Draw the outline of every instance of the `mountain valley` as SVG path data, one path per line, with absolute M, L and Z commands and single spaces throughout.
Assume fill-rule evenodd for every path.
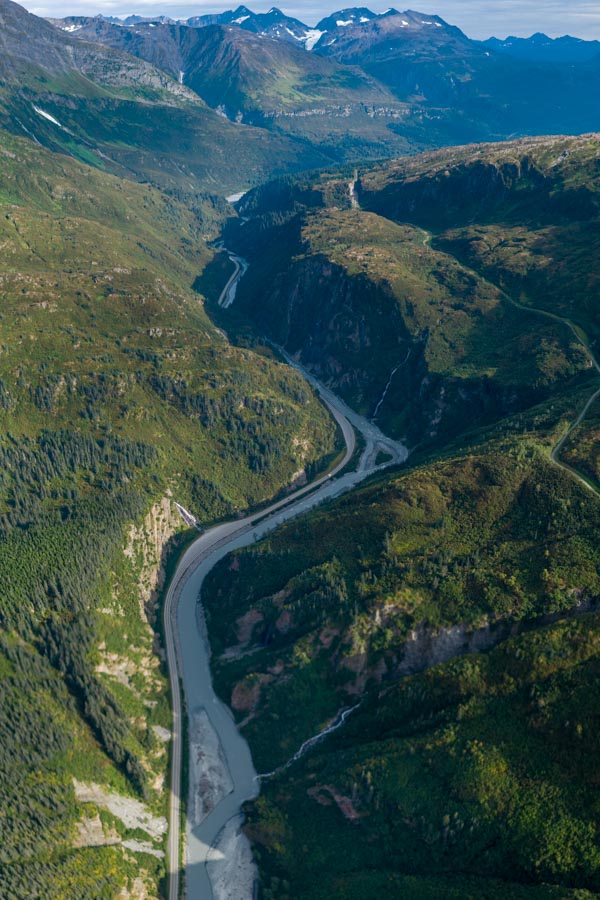
M 174 587 L 200 538 L 222 549 L 203 577 L 191 638 L 207 642 L 214 689 L 231 710 L 259 775 L 260 794 L 244 805 L 248 882 L 235 855 L 210 888 L 216 900 L 323 900 L 331 898 L 590 900 L 600 895 L 600 708 L 597 698 L 600 622 L 600 123 L 597 104 L 600 63 L 593 41 L 544 38 L 475 41 L 437 15 L 352 8 L 333 12 L 311 26 L 278 10 L 258 14 L 246 8 L 181 20 L 163 16 L 39 18 L 9 0 L 0 0 L 0 418 L 0 787 L 0 896 L 14 898 L 176 898 L 171 876 L 179 864 L 184 897 L 186 865 L 171 854 L 170 791 L 178 779 L 183 816 L 230 781 L 218 728 L 197 747 L 198 709 L 187 710 L 184 679 L 168 654 Z M 204 795 L 187 794 L 199 770 Z M 176 742 L 183 746 L 183 766 L 175 773 Z
M 403 473 L 388 475 L 216 566 L 204 593 L 217 687 L 236 711 L 259 771 L 274 772 L 249 810 L 248 833 L 256 844 L 266 897 L 389 896 L 428 897 L 546 897 L 595 896 L 597 877 L 596 811 L 586 802 L 595 781 L 598 708 L 591 688 L 597 675 L 598 523 L 597 413 L 600 400 L 597 356 L 597 294 L 593 246 L 598 213 L 598 136 L 445 150 L 358 170 L 353 209 L 346 178 L 285 179 L 252 191 L 241 203 L 242 224 L 231 223 L 227 240 L 251 262 L 235 304 L 262 331 L 389 432 L 407 439 L 412 451 Z M 278 769 L 343 709 L 354 709 L 345 727 L 290 768 Z M 572 745 L 572 727 L 580 728 L 581 745 Z M 587 410 L 583 424 L 569 428 Z
M 600 76 L 600 57 L 592 42 L 582 42 L 575 65 L 559 53 L 545 56 L 511 53 L 471 39 L 438 16 L 391 9 L 379 16 L 363 8 L 341 10 L 310 28 L 273 8 L 268 14 L 256 15 L 243 6 L 228 14 L 179 21 L 151 20 L 111 22 L 104 19 L 79 17 L 53 21 L 75 37 L 130 52 L 181 79 L 211 106 L 231 119 L 299 135 L 337 161 L 383 156 L 439 145 L 508 138 L 526 134 L 579 133 L 597 130 L 597 95 Z

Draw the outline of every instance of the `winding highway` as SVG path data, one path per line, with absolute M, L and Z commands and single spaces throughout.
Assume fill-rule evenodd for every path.
M 582 347 L 589 358 L 590 364 L 600 376 L 600 363 L 584 330 L 571 319 L 541 308 L 521 303 L 496 284 L 456 257 L 458 261 L 463 268 L 479 280 L 485 281 L 493 288 L 498 290 L 504 300 L 514 307 L 524 312 L 554 321 L 568 328 Z M 561 459 L 560 455 L 566 443 L 586 417 L 589 411 L 596 401 L 600 399 L 600 388 L 597 388 L 574 420 L 550 451 L 550 459 L 553 464 L 567 473 L 595 495 L 600 497 L 600 492 L 595 484 L 583 474 Z M 423 235 L 423 245 L 432 247 L 433 235 L 423 229 L 419 229 Z
M 288 364 L 296 368 L 312 386 L 339 426 L 345 443 L 345 452 L 332 471 L 259 512 L 239 520 L 221 524 L 200 535 L 183 554 L 167 592 L 164 608 L 164 630 L 173 706 L 172 751 L 169 815 L 168 860 L 169 866 L 168 898 L 178 900 L 181 893 L 182 871 L 181 823 L 182 759 L 192 746 L 183 748 L 182 725 L 185 705 L 189 723 L 198 712 L 205 712 L 219 740 L 223 762 L 233 787 L 198 824 L 188 816 L 186 827 L 185 893 L 189 900 L 213 900 L 214 894 L 206 863 L 216 855 L 213 849 L 225 826 L 238 818 L 242 804 L 257 795 L 259 781 L 253 766 L 249 748 L 236 726 L 230 710 L 214 693 L 210 669 L 210 654 L 199 599 L 204 579 L 217 562 L 230 552 L 255 542 L 284 522 L 305 513 L 319 504 L 350 490 L 371 474 L 388 466 L 405 462 L 408 448 L 384 435 L 373 422 L 361 417 L 281 349 L 277 348 Z M 591 406 L 600 396 L 597 389 L 551 452 L 551 460 L 597 494 L 594 486 L 559 458 L 565 443 L 584 418 Z M 526 307 L 504 294 L 506 300 L 524 311 L 554 319 L 568 326 L 589 355 L 592 365 L 600 372 L 598 361 L 581 329 L 569 320 L 543 310 Z M 226 310 L 234 302 L 238 284 L 249 266 L 244 258 L 228 253 L 235 269 L 219 297 L 219 305 Z M 354 471 L 345 471 L 356 452 L 356 431 L 362 435 L 364 448 Z M 230 896 L 240 900 L 252 900 L 252 891 L 236 886 Z
M 239 282 L 246 272 L 248 268 L 248 264 L 246 260 L 232 253 L 228 253 L 229 258 L 234 265 L 234 271 L 221 293 L 218 301 L 218 305 L 226 309 L 230 307 L 234 302 Z
M 554 464 L 568 473 L 586 488 L 598 496 L 599 494 L 597 487 L 583 475 L 574 468 L 559 458 L 562 450 L 572 435 L 586 417 L 590 409 L 600 397 L 600 389 L 597 389 L 588 400 L 579 414 L 553 448 L 550 455 L 551 460 Z M 545 310 L 520 303 L 509 296 L 505 295 L 511 304 L 522 310 L 553 320 L 569 328 L 588 356 L 591 364 L 600 376 L 600 364 L 584 331 L 580 326 L 567 317 L 563 317 Z
M 219 738 L 223 759 L 234 787 L 198 825 L 188 819 L 186 829 L 185 894 L 191 900 L 213 900 L 214 896 L 206 864 L 216 841 L 227 823 L 239 815 L 241 804 L 258 793 L 258 781 L 248 746 L 236 727 L 231 712 L 214 693 L 210 669 L 210 652 L 199 614 L 198 601 L 204 579 L 217 562 L 230 552 L 255 542 L 281 524 L 351 489 L 374 472 L 406 460 L 409 452 L 404 445 L 387 437 L 372 423 L 357 414 L 293 360 L 280 351 L 291 365 L 300 370 L 314 388 L 340 428 L 345 444 L 345 453 L 331 471 L 259 512 L 242 519 L 221 524 L 201 534 L 183 554 L 167 591 L 164 607 L 164 633 L 173 709 L 168 849 L 168 900 L 178 900 L 181 889 L 182 759 L 189 748 L 183 746 L 184 702 L 189 721 L 202 710 Z M 236 268 L 220 296 L 219 304 L 226 309 L 234 301 L 238 282 L 248 268 L 245 260 L 230 254 Z M 365 445 L 356 469 L 343 473 L 356 451 L 356 431 L 361 433 Z M 251 896 L 240 895 L 238 900 L 252 900 Z M 382 455 L 386 463 L 376 463 Z

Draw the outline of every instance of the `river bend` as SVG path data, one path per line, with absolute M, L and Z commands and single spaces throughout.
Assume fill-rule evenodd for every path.
M 169 899 L 174 900 L 179 896 L 180 868 L 181 765 L 183 753 L 189 754 L 190 787 L 186 828 L 185 895 L 190 900 L 252 900 L 254 886 L 251 858 L 246 839 L 239 830 L 241 805 L 258 794 L 259 784 L 248 745 L 236 726 L 231 711 L 214 693 L 210 668 L 210 654 L 199 599 L 204 579 L 217 562 L 232 551 L 252 544 L 280 525 L 349 490 L 377 470 L 406 461 L 408 448 L 386 436 L 372 423 L 357 414 L 287 355 L 287 361 L 301 371 L 317 392 L 341 429 L 346 447 L 344 456 L 330 473 L 254 515 L 217 526 L 200 535 L 183 555 L 167 592 L 164 614 L 165 640 L 173 700 L 173 718 L 169 850 Z M 237 285 L 247 268 L 245 261 L 231 254 L 236 270 L 221 295 L 221 305 L 226 308 L 233 302 Z M 361 433 L 365 446 L 355 471 L 345 471 L 356 447 L 356 430 Z M 180 685 L 188 715 L 190 736 L 189 747 L 182 747 L 182 710 Z M 387 458 L 384 465 L 375 464 L 382 453 Z

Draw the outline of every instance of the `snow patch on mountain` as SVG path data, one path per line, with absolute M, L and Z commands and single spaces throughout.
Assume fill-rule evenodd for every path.
M 311 51 L 319 41 L 320 39 L 326 32 L 315 29 L 310 29 L 305 35 L 304 43 L 306 50 Z
M 34 109 L 38 114 L 62 129 L 63 127 L 59 121 L 50 114 L 33 104 L 32 104 Z

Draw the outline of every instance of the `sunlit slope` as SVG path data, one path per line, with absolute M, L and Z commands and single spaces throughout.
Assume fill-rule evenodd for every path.
M 440 443 L 469 429 L 473 423 L 492 422 L 595 377 L 590 348 L 597 328 L 595 157 L 597 142 L 593 137 L 443 151 L 360 171 L 357 189 L 361 209 L 350 209 L 349 185 L 354 177 L 350 169 L 346 181 L 334 176 L 278 182 L 250 194 L 241 211 L 250 221 L 230 234 L 253 264 L 240 290 L 239 303 L 260 329 L 316 371 L 365 414 L 375 415 L 385 427 L 419 445 Z
M 148 61 L 191 89 L 211 107 L 230 120 L 301 138 L 327 161 L 388 156 L 409 150 L 411 145 L 396 126 L 408 114 L 407 106 L 396 99 L 389 90 L 358 68 L 343 65 L 285 42 L 266 38 L 235 27 L 210 26 L 201 28 L 162 24 L 143 24 L 124 28 L 96 19 L 90 19 L 73 34 L 81 40 L 95 41 Z
M 415 900 L 478 898 L 533 900 L 591 899 L 597 896 L 598 862 L 596 784 L 598 728 L 593 686 L 598 677 L 597 618 L 566 622 L 509 641 L 487 655 L 469 656 L 384 688 L 348 719 L 347 726 L 287 775 L 285 782 L 270 782 L 252 812 L 247 829 L 260 854 L 266 896 L 320 900 L 338 894 L 353 899 L 400 895 Z M 288 849 L 296 844 L 304 848 L 300 858 Z
M 240 210 L 249 222 L 228 228 L 228 237 L 253 262 L 237 299 L 258 335 L 268 333 L 386 429 L 408 437 L 412 452 L 405 469 L 389 473 L 218 565 L 206 583 L 205 596 L 218 689 L 230 701 L 261 771 L 270 773 L 290 760 L 304 742 L 339 720 L 339 711 L 356 707 L 343 726 L 296 762 L 265 780 L 262 796 L 249 810 L 248 834 L 254 839 L 265 897 L 299 898 L 404 896 L 421 900 L 443 897 L 591 898 L 598 893 L 598 707 L 594 687 L 598 674 L 598 388 L 597 137 L 460 148 L 363 169 L 356 184 L 353 171 L 274 181 L 246 197 Z M 275 276 L 266 279 L 265 247 Z
M 145 61 L 101 45 L 79 41 L 8 0 L 0 5 L 3 53 L 0 62 L 0 126 L 19 135 L 27 135 L 50 149 L 60 150 L 93 165 L 125 177 L 151 182 L 192 196 L 204 190 L 223 196 L 243 186 L 257 183 L 273 174 L 320 165 L 326 160 L 319 152 L 292 138 L 277 137 L 259 129 L 234 125 L 213 111 L 193 92 L 168 74 Z
M 203 222 L 193 211 L 151 187 L 119 179 L 9 135 L 0 134 L 0 244 L 2 251 L 0 342 L 0 626 L 2 693 L 0 779 L 5 813 L 0 871 L 0 894 L 13 897 L 115 896 L 123 887 L 155 897 L 164 868 L 162 841 L 167 757 L 164 736 L 169 720 L 167 685 L 157 652 L 156 580 L 164 545 L 181 526 L 173 501 L 183 504 L 204 524 L 272 496 L 334 449 L 334 432 L 326 414 L 299 377 L 264 357 L 231 347 L 205 316 L 202 297 L 191 287 L 212 257 L 202 240 Z M 150 826 L 108 811 L 106 790 L 146 805 Z
M 597 809 L 593 797 L 597 765 L 597 708 L 593 687 L 598 671 L 598 614 L 589 614 L 599 597 L 597 533 L 600 513 L 599 499 L 548 461 L 548 449 L 579 405 L 576 398 L 565 404 L 548 403 L 482 434 L 465 450 L 384 478 L 302 521 L 288 525 L 258 547 L 222 561 L 204 591 L 219 689 L 235 708 L 260 771 L 269 772 L 288 761 L 303 743 L 332 721 L 339 710 L 362 703 L 337 735 L 267 783 L 262 797 L 251 811 L 249 833 L 256 842 L 264 886 L 276 893 L 277 878 L 290 884 L 282 896 L 319 898 L 338 890 L 375 899 L 386 885 L 411 897 L 480 896 L 567 897 L 570 889 L 597 889 Z M 304 848 L 302 861 L 287 848 L 296 843 Z

